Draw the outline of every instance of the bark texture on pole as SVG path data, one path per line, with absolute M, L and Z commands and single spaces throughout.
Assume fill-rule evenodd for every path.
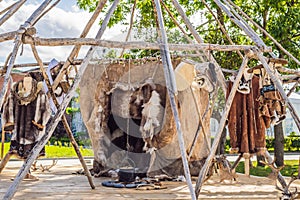
M 89 182 L 92 189 L 95 189 L 95 186 L 92 180 L 92 178 L 89 170 L 86 164 L 75 139 L 70 128 L 66 118 L 64 114 L 62 117 L 62 121 L 68 136 L 77 155 L 81 163 L 85 173 L 87 177 Z M 45 70 L 44 71 L 43 63 L 41 59 L 38 54 L 37 50 L 34 45 L 31 45 L 31 46 L 34 56 L 39 64 L 40 68 L 41 71 L 45 81 L 48 88 L 48 90 L 54 103 L 57 109 L 59 107 L 59 103 L 53 91 L 48 77 Z
M 185 177 L 189 188 L 192 200 L 196 200 L 196 198 L 191 179 L 187 157 L 186 150 L 183 137 L 179 115 L 175 98 L 175 95 L 177 92 L 175 77 L 171 60 L 168 46 L 166 33 L 164 28 L 164 24 L 159 0 L 154 0 L 156 9 L 157 11 L 157 15 L 160 32 L 160 49 L 162 57 L 163 67 L 164 65 L 164 71 L 166 82 L 166 84 L 173 114 L 176 125 L 178 139 L 184 170 Z
M 65 71 L 77 55 L 79 53 L 81 46 L 80 44 L 75 44 L 75 45 L 63 66 L 53 83 L 52 88 L 55 90 L 59 83 L 65 73 Z M 102 10 L 107 1 L 108 0 L 99 0 L 99 2 L 92 16 L 86 25 L 83 31 L 80 36 L 80 38 L 85 38 L 89 31 L 92 26 Z

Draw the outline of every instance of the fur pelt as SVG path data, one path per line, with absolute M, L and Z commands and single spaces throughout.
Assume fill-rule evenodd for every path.
M 33 78 L 33 85 L 34 90 L 31 91 L 35 98 L 29 98 L 25 99 L 20 97 L 18 91 L 22 85 L 22 81 L 18 82 L 14 85 L 8 98 L 4 105 L 3 114 L 3 118 L 2 118 L 4 127 L 13 125 L 12 130 L 13 134 L 11 139 L 10 152 L 17 154 L 21 158 L 26 159 L 30 152 L 33 147 L 40 138 L 45 132 L 45 127 L 50 117 L 50 108 L 48 99 L 41 86 L 43 84 L 37 83 Z M 44 148 L 40 153 L 40 155 L 45 155 Z
M 265 132 L 266 128 L 262 118 L 259 112 L 259 103 L 257 100 L 259 96 L 259 77 L 253 76 L 251 83 L 251 89 L 249 94 L 241 93 L 237 91 L 232 103 L 228 118 L 228 127 L 230 138 L 230 144 L 233 152 L 248 153 L 255 153 L 265 148 L 266 143 L 265 140 Z M 233 83 L 230 81 L 228 84 L 227 98 L 231 90 Z
M 145 141 L 145 149 L 143 150 L 148 150 L 146 149 L 147 143 L 146 138 L 149 138 L 148 142 L 149 140 L 150 142 L 153 138 L 154 134 L 158 132 L 154 130 L 160 127 L 163 116 L 163 114 L 164 108 L 161 106 L 160 101 L 160 97 L 158 93 L 154 90 L 153 90 L 150 97 L 149 101 L 142 106 L 143 107 L 142 114 L 142 122 L 143 126 L 141 126 L 140 130 Z

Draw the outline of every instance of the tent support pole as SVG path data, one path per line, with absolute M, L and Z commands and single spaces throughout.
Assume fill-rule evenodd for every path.
M 154 0 L 157 13 L 157 17 L 159 29 L 160 31 L 158 35 L 159 35 L 160 50 L 161 52 L 163 65 L 164 67 L 164 73 L 166 81 L 166 84 L 170 101 L 173 114 L 176 125 L 178 139 L 184 170 L 185 177 L 187 181 L 188 187 L 190 191 L 191 198 L 192 200 L 196 200 L 196 198 L 192 183 L 186 152 L 183 136 L 183 134 L 181 128 L 181 124 L 179 119 L 179 115 L 176 103 L 175 95 L 177 92 L 175 77 L 169 51 L 167 40 L 166 31 L 165 33 L 163 18 L 160 5 L 160 1 L 158 0 Z
M 226 122 L 231 106 L 232 103 L 238 87 L 240 79 L 241 79 L 248 62 L 248 58 L 247 53 L 244 57 L 243 62 L 240 68 L 233 85 L 227 100 L 225 106 L 216 135 L 209 155 L 205 162 L 205 163 L 200 172 L 197 180 L 195 190 L 197 198 L 198 197 L 204 180 L 208 171 L 208 170 L 215 155 L 215 153 L 219 144 L 219 141 L 222 135 L 223 130 L 225 126 Z
M 62 115 L 62 121 L 68 136 L 76 153 L 78 158 L 80 161 L 86 175 L 88 179 L 90 185 L 92 189 L 95 189 L 95 185 L 94 184 L 89 170 L 87 166 L 81 153 L 77 143 L 75 140 L 68 123 L 66 118 L 65 115 Z M 38 54 L 36 47 L 32 44 L 31 47 L 35 58 L 39 64 L 40 65 L 40 69 L 41 71 L 47 86 L 50 94 L 54 103 L 57 109 L 59 107 L 59 103 L 53 91 L 48 77 L 43 66 L 43 63 L 41 59 Z

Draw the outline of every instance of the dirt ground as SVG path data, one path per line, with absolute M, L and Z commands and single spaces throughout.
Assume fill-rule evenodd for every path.
M 40 178 L 38 181 L 22 181 L 13 199 L 62 199 L 66 200 L 71 199 L 112 199 L 116 200 L 131 199 L 153 199 L 157 200 L 168 199 L 191 199 L 188 188 L 185 182 L 161 182 L 168 189 L 152 190 L 121 189 L 115 188 L 105 187 L 100 184 L 109 178 L 92 178 L 97 189 L 91 189 L 86 176 L 73 174 L 82 168 L 79 161 L 70 161 L 62 159 L 49 171 L 43 172 L 40 168 L 32 174 Z M 233 183 L 227 182 L 219 183 L 219 176 L 215 175 L 203 185 L 199 198 L 200 199 L 279 199 L 281 193 L 275 188 L 274 183 L 271 179 L 251 176 L 250 178 L 239 173 L 238 181 Z M 11 179 L 17 174 L 22 163 L 18 161 L 10 161 L 7 166 L 0 175 L 0 199 L 3 198 L 7 190 L 12 183 Z M 37 166 L 44 165 L 48 165 L 53 161 L 49 160 L 42 160 L 37 162 Z M 300 181 L 298 180 L 292 184 L 300 189 Z M 87 160 L 87 163 L 91 169 L 91 160 Z

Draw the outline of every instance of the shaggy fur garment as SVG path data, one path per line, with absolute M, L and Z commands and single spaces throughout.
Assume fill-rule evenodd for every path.
M 18 155 L 21 159 L 26 159 L 29 154 L 34 146 L 45 132 L 45 126 L 49 119 L 50 115 L 50 108 L 48 99 L 46 95 L 42 89 L 42 83 L 37 83 L 33 78 L 32 82 L 33 88 L 30 95 L 34 98 L 21 98 L 19 91 L 23 83 L 22 81 L 16 83 L 13 87 L 7 101 L 5 102 L 3 110 L 3 117 L 4 131 L 6 127 L 10 127 L 13 133 L 11 140 L 10 151 L 11 152 Z M 45 153 L 44 149 L 40 152 L 40 156 L 44 155 Z
M 265 138 L 265 133 L 266 127 L 262 117 L 259 113 L 260 104 L 257 100 L 260 94 L 259 91 L 259 77 L 253 76 L 251 83 L 251 88 L 250 93 L 246 94 L 237 91 L 232 103 L 228 118 L 228 127 L 230 138 L 230 144 L 233 152 L 248 153 L 254 153 L 266 148 L 265 147 L 266 143 Z M 228 84 L 227 98 L 231 90 L 233 83 L 230 81 Z

